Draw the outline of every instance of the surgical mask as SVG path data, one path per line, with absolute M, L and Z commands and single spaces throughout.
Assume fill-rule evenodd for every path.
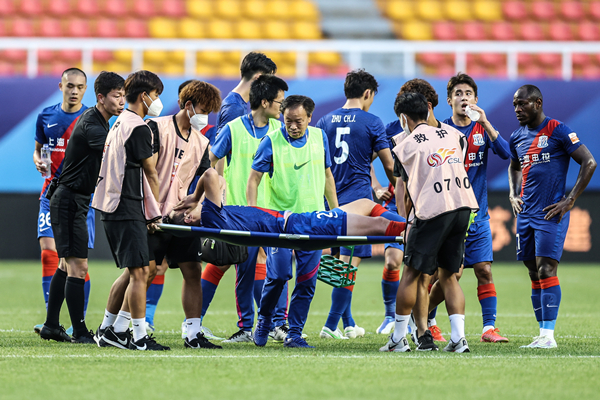
M 156 117 L 160 116 L 160 114 L 163 108 L 163 105 L 159 97 L 155 100 L 152 100 L 149 95 L 145 94 L 150 98 L 151 102 L 150 106 L 149 107 L 143 99 L 143 101 L 147 108 L 148 108 L 147 115 L 152 117 Z
M 410 134 L 410 131 L 408 126 L 407 117 L 403 114 L 401 114 L 400 117 L 400 123 L 403 130 L 406 134 Z
M 190 123 L 193 129 L 200 131 L 205 128 L 208 124 L 208 115 L 195 113 L 195 110 L 193 110 L 194 114 L 192 117 L 189 117 L 189 109 L 187 112 L 188 116 L 190 119 Z

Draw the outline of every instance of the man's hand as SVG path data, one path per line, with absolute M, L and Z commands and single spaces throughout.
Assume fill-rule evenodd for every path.
M 478 121 L 477 122 L 483 125 L 484 124 L 488 122 L 487 117 L 484 110 L 477 105 L 475 104 L 469 104 L 469 108 L 480 113 L 480 117 Z
M 37 171 L 44 175 L 48 173 L 48 165 L 44 162 L 40 161 L 36 161 L 35 164 Z
M 173 210 L 177 211 L 182 210 L 187 210 L 192 209 L 197 207 L 198 203 L 195 198 L 194 194 L 185 197 L 179 202 L 176 204 Z
M 391 199 L 392 195 L 392 193 L 385 188 L 381 187 L 375 187 L 374 190 L 376 196 L 378 200 L 385 202 Z
M 150 234 L 154 234 L 156 231 L 160 230 L 156 223 L 150 223 L 146 225 L 148 226 L 147 227 L 148 231 Z
M 543 211 L 548 211 L 544 218 L 546 220 L 550 220 L 555 217 L 559 215 L 559 223 L 564 215 L 564 214 L 573 208 L 575 200 L 567 197 L 563 197 L 559 202 L 551 205 L 544 208 Z
M 519 196 L 509 196 L 510 203 L 513 210 L 513 213 L 515 217 L 522 211 L 522 207 L 523 201 Z

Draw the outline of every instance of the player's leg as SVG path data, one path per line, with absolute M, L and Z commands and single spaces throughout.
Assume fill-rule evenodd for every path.
M 422 274 L 418 281 L 417 290 L 417 299 L 412 311 L 415 324 L 417 329 L 413 337 L 420 337 L 428 328 L 427 324 L 429 311 L 428 309 L 429 305 L 429 285 L 433 276 L 426 274 Z
M 427 321 L 428 328 L 431 332 L 434 339 L 436 341 L 446 342 L 446 340 L 443 336 L 441 330 L 437 325 L 436 317 L 438 305 L 443 301 L 443 293 L 437 282 L 438 278 L 437 271 L 432 275 L 428 289 L 429 293 L 429 306 L 428 323 Z M 457 280 L 460 280 L 462 273 L 463 269 L 461 265 L 461 269 L 457 275 Z M 432 298 L 432 292 L 434 295 Z
M 382 217 L 368 217 L 356 214 L 348 213 L 347 216 L 347 228 L 346 235 L 351 236 L 358 236 L 362 235 L 369 236 L 402 236 L 406 227 L 406 222 L 393 221 Z
M 264 281 L 266 277 L 266 254 L 264 248 L 260 247 L 258 252 L 255 270 L 255 279 L 253 291 L 254 295 L 254 300 L 258 309 L 260 306 L 260 299 L 262 295 L 262 290 L 264 285 Z
M 384 258 L 385 257 L 382 280 L 381 284 L 382 288 L 382 292 L 385 311 L 385 318 L 381 325 L 377 328 L 376 332 L 382 334 L 389 334 L 393 328 L 395 312 L 396 296 L 398 290 L 400 275 L 400 269 L 402 265 L 403 253 L 404 246 L 396 243 L 385 244 Z
M 288 319 L 289 295 L 289 281 L 285 283 L 274 311 L 272 321 L 272 329 L 268 336 L 276 342 L 283 342 L 289 332 L 289 327 L 287 323 Z
M 163 262 L 159 265 L 157 265 L 157 272 L 150 285 L 147 292 L 146 307 L 146 314 L 145 318 L 147 331 L 151 332 L 155 332 L 154 323 L 154 318 L 157 306 L 163 292 L 165 276 L 168 266 L 167 260 L 163 258 Z
M 218 286 L 224 274 L 232 265 L 221 266 L 217 266 L 208 262 L 202 273 L 201 283 L 202 287 L 202 313 L 201 315 L 202 323 L 208 309 L 215 295 Z M 209 339 L 216 339 L 214 340 L 222 339 L 215 336 L 212 333 L 208 328 L 202 326 L 201 329 L 202 333 Z
M 95 210 L 91 206 L 91 200 L 88 206 L 88 211 L 86 220 L 88 236 L 88 249 L 93 249 L 95 244 Z M 91 289 L 91 282 L 90 277 L 89 270 L 85 277 L 84 292 L 85 297 L 84 306 L 84 317 L 87 313 L 87 307 L 89 303 L 89 297 Z

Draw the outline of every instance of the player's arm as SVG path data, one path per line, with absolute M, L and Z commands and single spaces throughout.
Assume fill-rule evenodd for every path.
M 480 118 L 477 122 L 483 126 L 487 134 L 493 143 L 498 138 L 499 134 L 488 120 L 484 110 L 478 106 L 474 104 L 468 104 L 471 109 L 480 113 Z
M 226 155 L 230 153 L 232 148 L 231 133 L 229 125 L 225 125 L 221 130 L 215 139 L 213 145 L 210 150 L 210 158 L 211 166 L 216 169 L 220 176 L 223 176 L 224 162 L 219 163 L 219 160 L 223 159 Z
M 262 138 L 257 149 L 252 165 L 251 170 L 247 184 L 246 195 L 247 204 L 250 206 L 257 206 L 258 191 L 258 187 L 262 179 L 264 173 L 271 171 L 271 167 L 273 162 L 273 152 L 271 140 L 269 136 L 266 136 Z
M 36 141 L 34 150 L 33 155 L 33 160 L 36 167 L 37 171 L 43 174 L 47 173 L 48 169 L 48 166 L 42 161 L 41 156 L 41 150 L 43 146 L 42 144 Z
M 247 199 L 247 204 L 250 206 L 257 206 L 258 187 L 262 179 L 264 173 L 252 169 L 250 173 L 247 185 L 246 195 Z
M 325 168 L 325 177 L 326 177 L 324 194 L 327 201 L 330 209 L 337 208 L 339 207 L 335 182 L 333 175 L 330 168 Z
M 394 175 L 399 178 L 401 177 L 401 179 L 396 179 L 396 183 L 394 192 L 396 197 L 397 211 L 399 215 L 408 220 L 408 212 L 412 207 L 412 203 L 409 198 L 409 208 L 406 207 L 407 203 L 406 202 L 407 192 L 406 187 L 404 179 L 406 175 L 402 166 L 400 162 L 396 158 L 394 165 Z M 405 207 L 400 206 L 404 203 Z
M 564 197 L 562 200 L 543 209 L 543 211 L 548 211 L 544 219 L 549 220 L 558 215 L 560 221 L 565 213 L 572 209 L 576 200 L 583 192 L 589 183 L 596 168 L 597 164 L 593 156 L 585 145 L 581 145 L 576 150 L 571 153 L 571 157 L 580 165 L 580 168 L 576 182 L 573 188 L 567 197 Z
M 509 191 L 509 198 L 514 215 L 516 216 L 522 211 L 522 207 L 523 201 L 519 195 L 520 190 L 522 181 L 522 175 L 521 166 L 519 161 L 511 158 L 511 161 L 508 169 Z
M 382 163 L 387 177 L 390 182 L 394 187 L 396 184 L 396 178 L 394 175 L 394 160 L 392 156 L 391 152 L 389 148 L 385 148 L 378 151 L 377 153 Z
M 159 188 L 158 175 L 156 168 L 156 161 L 154 155 L 153 156 L 143 159 L 141 163 L 144 173 L 152 191 L 154 198 L 158 201 L 159 192 Z
M 370 175 L 372 184 L 372 188 L 374 192 L 377 199 L 386 202 L 391 198 L 392 194 L 385 188 L 381 184 L 377 179 L 373 165 L 371 165 L 370 170 Z

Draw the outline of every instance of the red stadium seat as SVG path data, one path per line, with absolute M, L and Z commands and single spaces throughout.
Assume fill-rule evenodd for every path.
M 600 66 L 598 66 L 593 64 L 584 65 L 581 71 L 581 77 L 585 79 L 596 80 L 600 79 Z
M 47 3 L 47 12 L 52 15 L 59 17 L 61 17 L 71 12 L 71 2 L 68 0 L 53 0 Z
M 0 76 L 10 76 L 15 74 L 15 69 L 13 64 L 8 62 L 2 61 L 0 61 Z
M 462 25 L 462 37 L 467 40 L 476 41 L 485 40 L 487 37 L 485 26 L 482 22 L 476 21 L 468 21 Z
M 19 12 L 27 16 L 37 16 L 43 14 L 43 9 L 42 5 L 41 0 L 20 0 L 19 6 Z
M 558 41 L 569 41 L 574 39 L 573 35 L 573 31 L 570 24 L 560 21 L 552 22 L 549 31 L 550 39 Z
M 112 38 L 120 36 L 119 28 L 116 19 L 102 18 L 96 22 L 95 37 L 108 38 Z
M 563 19 L 571 21 L 579 21 L 585 17 L 585 13 L 582 2 L 578 1 L 564 1 L 560 3 L 560 14 Z
M 454 65 L 448 64 L 442 64 L 444 65 L 437 66 L 435 69 L 434 75 L 441 78 L 446 79 L 452 76 L 456 73 Z
M 81 19 L 72 19 L 67 22 L 67 36 L 74 37 L 91 37 L 91 30 L 89 22 L 85 20 Z
M 99 9 L 97 0 L 77 0 L 75 4 L 76 8 L 76 12 L 82 16 L 87 17 L 96 17 L 99 13 Z
M 0 0 L 0 16 L 9 16 L 14 14 L 15 12 L 14 1 L 12 0 Z
M 32 21 L 28 19 L 23 19 L 19 18 L 14 20 L 12 24 L 12 36 L 27 37 L 35 36 L 35 30 Z
M 102 63 L 111 61 L 114 59 L 113 54 L 113 52 L 108 50 L 94 50 L 92 54 L 93 60 L 95 62 L 100 62 Z
M 536 58 L 533 54 L 525 53 L 519 53 L 517 57 L 518 59 L 518 63 L 519 67 L 524 67 L 528 65 L 534 64 L 538 63 Z
M 455 23 L 447 21 L 440 21 L 433 24 L 433 37 L 437 40 L 458 40 L 458 34 L 457 29 Z
M 503 13 L 506 19 L 509 20 L 519 21 L 527 18 L 527 11 L 525 3 L 521 1 L 511 0 L 513 1 L 507 1 L 502 4 Z
M 449 62 L 449 54 L 443 53 L 421 53 L 417 55 L 417 60 L 418 62 L 427 66 L 434 66 L 447 63 Z
M 573 53 L 572 56 L 573 67 L 580 67 L 593 63 L 593 61 L 589 54 L 581 53 Z
M 27 57 L 27 52 L 26 50 L 16 49 L 6 49 L 2 54 L 2 58 L 10 62 L 19 63 L 17 62 L 22 62 L 26 61 Z
M 535 41 L 539 41 L 544 39 L 544 33 L 541 25 L 535 22 L 525 22 L 518 27 L 517 31 L 520 32 L 520 35 L 523 40 Z
M 63 36 L 63 31 L 62 26 L 59 20 L 55 19 L 47 18 L 43 18 L 40 23 L 40 36 L 49 37 L 59 37 Z
M 152 0 L 135 0 L 132 4 L 131 14 L 138 18 L 149 18 L 154 16 L 158 14 L 156 9 Z
M 137 19 L 128 19 L 124 21 L 124 26 L 123 33 L 125 37 L 134 38 L 146 38 L 149 36 L 147 23 L 145 21 Z
M 467 72 L 471 77 L 476 78 L 481 78 L 486 77 L 489 75 L 488 71 L 486 67 L 478 63 L 473 63 L 472 65 L 468 64 L 467 68 Z
M 600 29 L 597 23 L 595 23 L 588 21 L 584 21 L 579 24 L 577 29 L 578 31 L 578 36 L 580 40 L 587 41 L 596 41 L 600 40 Z
M 540 66 L 536 64 L 528 64 L 519 69 L 519 75 L 529 79 L 538 79 L 546 77 L 546 73 L 544 69 Z
M 540 65 L 544 66 L 545 67 L 550 67 L 561 66 L 562 60 L 562 58 L 560 54 L 556 53 L 541 53 L 537 55 L 537 59 Z
M 515 40 L 516 36 L 515 34 L 513 25 L 511 23 L 504 21 L 499 21 L 492 24 L 491 30 L 491 35 L 492 39 L 496 40 L 509 41 Z
M 555 13 L 554 4 L 550 1 L 539 0 L 535 1 L 531 4 L 531 13 L 533 17 L 541 21 L 546 21 L 551 20 L 555 18 Z
M 181 18 L 187 15 L 187 11 L 186 10 L 184 1 L 180 0 L 162 0 L 162 11 L 161 16 L 169 17 L 174 18 Z
M 587 12 L 588 17 L 589 17 L 596 21 L 600 21 L 600 1 L 592 1 L 589 3 L 588 10 L 588 14 Z
M 488 67 L 496 67 L 500 65 L 502 65 L 506 66 L 506 56 L 505 54 L 497 53 L 482 53 L 480 56 L 480 62 L 484 65 Z
M 39 49 L 37 53 L 38 58 L 38 62 L 45 63 L 49 62 L 55 59 L 55 51 L 51 50 L 49 50 Z
M 57 55 L 57 59 L 64 62 L 74 63 L 81 62 L 82 58 L 82 52 L 79 50 L 68 49 L 64 50 L 60 50 Z
M 488 69 L 489 73 L 489 76 L 493 77 L 502 78 L 506 78 L 507 76 L 507 67 L 505 62 L 504 64 L 500 64 L 495 66 Z
M 126 4 L 125 0 L 104 0 L 103 5 L 103 10 L 102 10 L 104 14 L 110 17 L 119 17 L 123 15 L 126 9 Z
M 0 19 L 0 36 L 6 36 L 8 35 L 8 31 L 7 26 L 5 21 Z

